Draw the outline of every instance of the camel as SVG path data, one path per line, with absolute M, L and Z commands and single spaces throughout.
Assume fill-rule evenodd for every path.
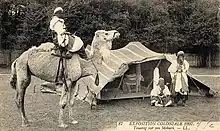
M 114 30 L 106 32 L 107 31 L 101 30 L 99 30 L 95 32 L 95 35 L 93 40 L 91 45 L 87 45 L 86 50 L 85 48 L 87 56 L 91 58 L 93 61 L 97 69 L 99 68 L 99 64 L 103 63 L 101 62 L 107 60 L 110 56 L 111 51 L 112 47 L 112 43 L 113 39 L 111 39 L 112 36 L 108 33 L 115 35 L 115 38 L 119 38 L 120 34 L 120 33 Z M 41 91 L 44 93 L 54 93 L 60 95 L 61 95 L 62 88 L 58 88 L 55 83 L 47 82 L 45 82 L 41 84 Z M 92 85 L 90 84 L 85 83 L 84 81 L 89 81 L 86 79 L 89 79 L 89 75 L 88 77 L 84 77 L 76 82 L 76 86 L 80 86 L 80 90 L 81 89 L 86 87 L 82 87 L 86 85 L 88 86 L 91 91 Z M 91 110 L 93 105 L 96 105 L 96 103 L 91 101 L 87 101 L 91 106 Z M 109 36 L 110 38 L 108 38 Z
M 26 89 L 29 85 L 31 81 L 31 76 L 35 76 L 39 78 L 48 82 L 55 82 L 57 70 L 58 63 L 60 58 L 55 56 L 51 55 L 51 51 L 55 44 L 47 42 L 42 44 L 38 47 L 33 47 L 26 51 L 22 54 L 12 63 L 11 68 L 11 73 L 10 84 L 12 88 L 16 90 L 16 96 L 15 101 L 18 109 L 20 113 L 21 117 L 22 126 L 29 126 L 29 122 L 25 114 L 24 100 Z M 73 94 L 76 81 L 83 77 L 90 76 L 97 79 L 96 74 L 97 76 L 97 70 L 95 66 L 94 67 L 94 62 L 98 60 L 100 62 L 99 57 L 95 58 L 96 45 L 107 44 L 105 43 L 110 43 L 119 36 L 118 32 L 114 30 L 109 31 L 101 30 L 97 30 L 93 39 L 92 45 L 95 45 L 88 61 L 80 58 L 78 54 L 74 54 L 71 59 L 65 59 L 64 61 L 65 69 L 64 73 L 66 80 L 66 84 L 63 84 L 63 88 L 69 90 L 63 90 L 61 95 L 59 104 L 60 110 L 58 119 L 59 127 L 67 127 L 67 124 L 64 124 L 63 118 L 65 105 L 69 105 L 69 119 L 72 124 L 78 123 L 72 116 L 72 109 L 74 102 L 75 97 Z
M 112 34 L 115 35 L 115 38 L 119 38 L 120 34 L 120 33 L 114 30 L 106 32 L 107 31 L 101 30 L 99 30 L 95 32 L 95 35 L 93 40 L 91 45 L 87 45 L 86 49 L 86 53 L 93 61 L 95 66 L 99 71 L 99 63 L 100 65 L 103 61 L 107 61 L 107 60 L 110 56 L 112 47 L 112 43 L 113 39 L 111 39 L 112 36 L 108 34 Z M 91 83 L 90 78 L 90 76 L 89 76 L 81 78 L 77 81 L 75 87 L 76 90 L 79 89 L 74 95 L 76 95 L 78 94 L 77 99 L 81 99 L 80 100 L 83 98 L 90 104 L 91 108 L 97 104 L 95 98 L 88 97 L 88 99 L 85 99 L 85 98 L 88 94 L 93 93 L 92 97 L 97 94 L 92 91 L 94 87 L 93 86 Z M 61 95 L 62 88 L 58 88 L 55 83 L 45 82 L 41 84 L 41 91 L 44 93 L 54 93 L 60 95 Z M 80 92 L 82 93 L 78 93 L 79 92 Z

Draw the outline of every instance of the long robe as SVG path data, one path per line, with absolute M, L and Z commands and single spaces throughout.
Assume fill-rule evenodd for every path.
M 185 60 L 184 59 L 183 65 L 179 65 L 181 64 L 177 63 L 177 60 L 174 60 L 168 69 L 168 73 L 169 72 L 171 76 L 172 82 L 175 92 L 180 92 L 178 93 L 185 94 L 186 96 L 187 92 L 189 92 L 188 83 L 187 72 L 189 69 L 189 63 Z M 182 71 L 180 72 L 178 71 L 178 67 L 181 66 Z

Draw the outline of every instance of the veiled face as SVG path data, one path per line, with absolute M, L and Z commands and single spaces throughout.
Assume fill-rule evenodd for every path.
M 181 65 L 183 65 L 184 60 L 184 56 L 180 55 L 182 56 L 178 56 L 177 58 L 177 62 Z
M 95 36 L 97 40 L 105 42 L 112 41 L 116 38 L 119 38 L 120 34 L 118 31 L 114 30 L 107 31 L 103 30 L 99 30 L 95 32 Z
M 59 18 L 63 19 L 64 17 L 64 15 L 62 11 L 59 11 L 54 14 L 54 15 L 58 17 Z

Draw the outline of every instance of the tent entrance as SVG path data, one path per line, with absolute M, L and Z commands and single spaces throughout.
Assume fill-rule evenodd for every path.
M 109 82 L 102 90 L 100 95 L 100 99 L 106 100 L 113 99 L 119 99 L 132 98 L 149 97 L 150 95 L 150 91 L 152 90 L 153 86 L 153 74 L 155 67 L 159 67 L 161 77 L 164 77 L 165 81 L 166 79 L 168 84 L 171 80 L 169 74 L 167 70 L 170 64 L 166 59 L 162 59 L 160 60 L 156 60 L 144 62 L 143 63 L 133 64 L 129 65 L 129 70 L 121 77 L 116 79 L 112 82 Z

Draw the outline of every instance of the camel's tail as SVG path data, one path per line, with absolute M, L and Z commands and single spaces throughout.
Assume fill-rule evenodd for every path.
M 16 69 L 16 60 L 12 63 L 11 68 L 11 73 L 10 84 L 13 89 L 16 89 L 17 80 Z

